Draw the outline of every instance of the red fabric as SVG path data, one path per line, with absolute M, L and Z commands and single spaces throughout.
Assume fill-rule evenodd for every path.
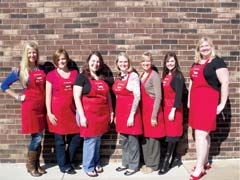
M 143 133 L 144 137 L 157 138 L 164 137 L 165 135 L 165 129 L 163 115 L 162 106 L 160 105 L 157 118 L 157 126 L 153 127 L 151 124 L 151 120 L 154 102 L 156 100 L 150 96 L 149 96 L 144 87 L 144 85 L 150 76 L 151 74 L 151 72 L 150 72 L 145 80 L 141 84 L 141 109 L 143 125 Z M 161 83 L 160 81 L 159 83 Z
M 190 99 L 189 120 L 189 125 L 194 129 L 209 131 L 212 131 L 216 129 L 216 116 L 217 108 L 219 97 L 219 92 L 211 87 L 207 82 L 204 77 L 203 72 L 203 70 L 206 64 L 202 65 L 195 65 L 191 68 L 190 72 L 190 76 L 192 80 L 192 85 L 190 93 Z
M 79 133 L 79 127 L 77 126 L 75 118 L 76 110 L 73 98 L 73 85 L 78 73 L 76 70 L 70 71 L 70 75 L 69 78 L 64 79 L 58 74 L 57 70 L 55 70 L 50 72 L 47 76 L 47 80 L 52 84 L 52 98 L 51 107 L 52 113 L 56 116 L 57 120 L 57 124 L 55 127 L 48 119 L 48 123 L 49 131 L 54 133 L 61 134 L 68 134 Z
M 24 89 L 25 99 L 22 103 L 21 109 L 22 117 L 22 133 L 25 134 L 42 132 L 45 129 L 46 125 L 46 119 L 45 98 L 45 83 L 46 77 L 43 71 L 42 70 L 39 70 L 35 71 L 30 71 L 29 74 L 29 80 L 28 85 L 26 89 Z
M 86 95 L 82 96 L 82 102 L 84 111 L 87 121 L 87 127 L 81 127 L 80 125 L 80 136 L 84 137 L 88 137 L 99 136 L 107 132 L 109 128 L 110 120 L 110 110 L 108 100 L 109 87 L 108 86 L 103 80 L 95 80 L 89 79 L 91 86 L 91 91 Z
M 172 88 L 170 84 L 172 80 L 173 75 L 172 74 L 170 75 L 166 75 L 164 79 L 162 81 L 164 98 L 163 96 L 163 105 L 164 117 L 166 132 L 166 136 L 173 137 L 178 137 L 182 135 L 183 131 L 183 124 L 182 126 L 183 120 L 183 107 L 177 108 L 175 112 L 175 117 L 173 121 L 170 121 L 168 118 L 170 112 L 174 104 L 174 102 L 176 94 L 174 90 Z
M 126 87 L 128 82 L 129 74 L 127 80 L 124 81 L 120 80 L 116 80 L 112 88 L 113 90 L 116 95 L 116 108 L 115 112 L 116 122 L 116 128 L 117 132 L 127 134 L 138 135 L 142 134 L 143 130 L 142 129 L 142 123 L 140 111 L 140 108 L 138 107 L 134 117 L 134 126 L 130 127 L 127 127 L 127 122 L 132 106 L 134 98 L 134 97 L 132 92 L 126 89 Z

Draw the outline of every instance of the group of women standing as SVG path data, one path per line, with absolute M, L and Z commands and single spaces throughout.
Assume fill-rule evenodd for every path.
M 152 56 L 149 52 L 145 52 L 141 58 L 141 64 L 143 71 L 139 76 L 133 69 L 129 57 L 124 53 L 119 53 L 116 64 L 120 72 L 118 77 L 113 86 L 113 90 L 116 95 L 116 129 L 120 134 L 122 146 L 122 166 L 118 167 L 116 171 L 125 171 L 124 175 L 131 175 L 137 172 L 140 166 L 140 149 L 142 149 L 144 162 L 146 164 L 140 169 L 144 173 L 148 173 L 159 170 L 159 175 L 164 174 L 169 170 L 173 153 L 176 148 L 176 144 L 179 140 L 183 131 L 183 124 L 182 126 L 183 116 L 182 95 L 184 83 L 184 79 L 180 69 L 176 55 L 171 52 L 166 54 L 163 65 L 163 78 L 161 83 L 160 77 L 153 64 L 153 60 Z M 166 136 L 166 141 L 168 142 L 167 151 L 162 165 L 160 168 L 160 162 L 161 150 L 160 139 Z M 142 141 L 139 141 L 139 136 L 142 135 L 143 137 Z
M 114 121 L 116 125 L 116 130 L 120 135 L 122 150 L 122 165 L 115 169 L 119 172 L 124 171 L 125 176 L 129 176 L 137 172 L 140 167 L 140 155 L 142 150 L 145 165 L 141 167 L 142 172 L 147 173 L 158 170 L 159 175 L 165 174 L 170 168 L 173 161 L 177 144 L 183 134 L 183 111 L 182 96 L 184 89 L 184 79 L 176 54 L 172 52 L 166 53 L 163 64 L 162 80 L 154 65 L 152 55 L 146 51 L 141 58 L 142 73 L 139 75 L 132 66 L 131 61 L 126 53 L 121 53 L 117 56 L 116 65 L 119 72 L 112 87 L 108 85 L 104 71 L 104 62 L 101 53 L 97 51 L 91 52 L 81 73 L 68 67 L 69 55 L 65 49 L 58 49 L 53 56 L 54 69 L 47 74 L 44 66 L 39 65 L 39 54 L 37 45 L 31 42 L 26 44 L 19 70 L 15 69 L 1 84 L 2 90 L 22 103 L 22 134 L 31 134 L 31 141 L 28 148 L 27 170 L 31 175 L 37 177 L 47 172 L 40 166 L 39 159 L 41 152 L 41 144 L 43 133 L 47 122 L 49 131 L 54 134 L 55 142 L 56 159 L 61 172 L 71 174 L 76 174 L 73 160 L 82 136 L 83 140 L 83 169 L 88 176 L 94 177 L 103 172 L 100 162 L 100 154 L 101 136 L 108 131 L 109 125 Z M 195 131 L 195 139 L 197 155 L 197 162 L 190 176 L 191 180 L 200 179 L 210 167 L 208 160 L 210 141 L 209 133 L 216 129 L 216 115 L 222 111 L 226 103 L 228 92 L 228 71 L 223 60 L 215 55 L 213 44 L 209 38 L 201 38 L 196 48 L 195 62 L 190 71 L 190 80 L 188 104 L 189 109 L 189 124 Z M 10 85 L 19 79 L 23 87 L 23 93 L 19 94 L 10 89 Z M 160 141 L 163 137 L 167 143 L 166 152 L 162 163 L 160 165 L 161 148 Z M 114 111 L 112 104 L 110 89 L 111 87 L 116 96 L 116 106 Z M 143 140 L 138 141 L 141 135 Z

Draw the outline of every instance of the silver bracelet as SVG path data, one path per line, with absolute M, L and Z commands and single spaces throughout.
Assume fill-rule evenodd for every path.
M 20 102 L 21 100 L 21 95 L 18 95 L 16 99 L 16 100 Z

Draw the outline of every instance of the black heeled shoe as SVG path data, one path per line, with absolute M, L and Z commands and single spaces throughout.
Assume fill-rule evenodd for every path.
M 176 157 L 176 159 L 175 157 L 171 163 L 170 167 L 173 168 L 177 166 L 178 167 L 179 167 L 183 164 L 181 160 L 181 159 Z

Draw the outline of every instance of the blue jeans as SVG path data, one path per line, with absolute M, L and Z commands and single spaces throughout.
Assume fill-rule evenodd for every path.
M 85 172 L 89 172 L 94 171 L 95 168 L 99 165 L 100 165 L 100 152 L 101 136 L 96 136 L 98 137 L 94 137 L 84 138 L 83 147 L 83 168 Z
M 72 167 L 73 160 L 77 149 L 79 147 L 81 139 L 79 134 L 72 134 L 64 135 L 54 134 L 55 140 L 55 147 L 57 162 L 61 172 L 64 172 Z M 66 151 L 66 145 L 68 144 L 67 149 Z
M 44 133 L 41 132 L 37 133 L 31 134 L 31 140 L 29 145 L 28 148 L 29 151 L 37 151 L 37 149 L 41 144 L 43 136 L 43 134 Z

